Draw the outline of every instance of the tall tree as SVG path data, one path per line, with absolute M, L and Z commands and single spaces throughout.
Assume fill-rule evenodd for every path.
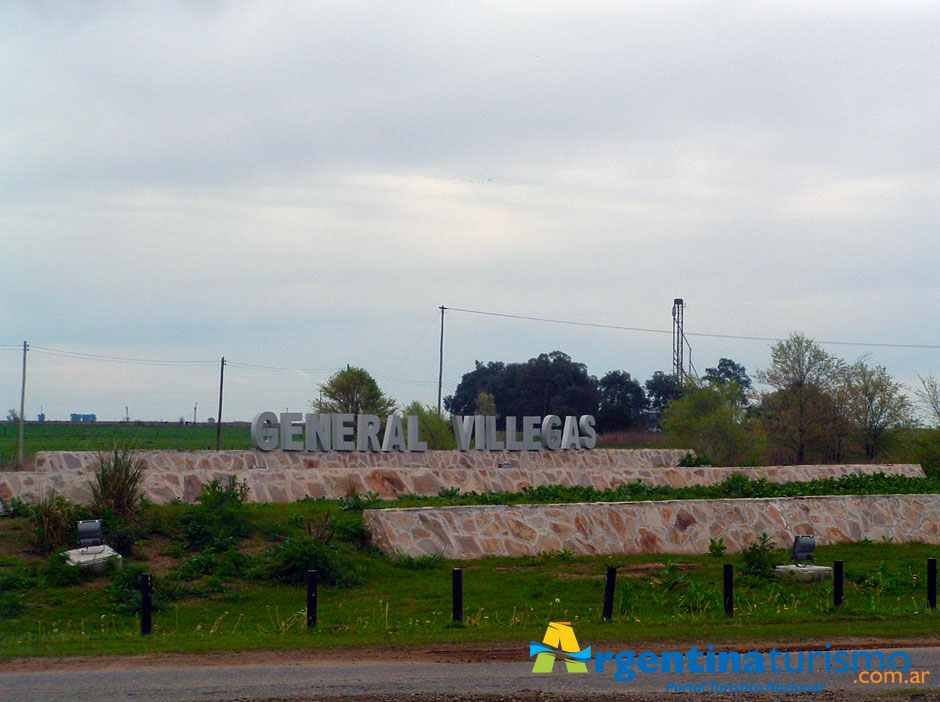
M 475 413 L 480 393 L 485 392 L 492 396 L 497 414 L 502 418 L 513 416 L 558 414 L 567 415 L 596 414 L 599 400 L 598 380 L 588 373 L 585 364 L 574 362 L 567 354 L 555 351 L 548 354 L 542 354 L 523 363 L 477 362 L 474 370 L 464 375 L 454 394 L 445 399 L 445 407 L 450 413 L 466 415 Z
M 870 459 L 875 457 L 884 447 L 887 431 L 909 423 L 912 419 L 912 410 L 910 402 L 903 392 L 903 386 L 894 380 L 883 366 L 868 366 L 862 359 L 847 368 L 846 401 L 847 413 L 866 456 Z
M 706 381 L 718 383 L 736 383 L 738 390 L 738 397 L 742 405 L 746 405 L 747 401 L 747 393 L 751 387 L 751 379 L 748 375 L 744 366 L 728 358 L 720 358 L 716 368 L 706 368 L 704 378 Z
M 382 392 L 374 378 L 364 368 L 348 367 L 331 376 L 320 388 L 324 398 L 310 403 L 317 412 L 325 413 L 374 414 L 383 418 L 396 410 L 396 402 Z
M 610 371 L 599 380 L 600 400 L 597 416 L 598 431 L 604 433 L 612 431 L 629 429 L 640 424 L 644 418 L 647 405 L 647 398 L 641 385 L 625 371 Z
M 805 462 L 810 455 L 841 455 L 842 438 L 847 433 L 846 422 L 841 410 L 837 392 L 844 379 L 844 362 L 826 353 L 815 341 L 801 334 L 795 333 L 771 347 L 772 363 L 768 369 L 759 371 L 757 375 L 759 381 L 774 388 L 774 392 L 763 394 L 761 411 L 768 437 L 781 448 L 790 450 L 797 463 Z
M 680 398 L 670 401 L 663 416 L 662 422 L 665 430 L 696 451 L 700 459 L 712 461 L 714 465 L 732 466 L 741 465 L 753 459 L 757 452 L 757 440 L 746 411 L 739 400 L 738 388 L 734 382 L 690 381 Z
M 666 407 L 669 401 L 679 398 L 682 393 L 681 387 L 675 376 L 661 371 L 655 371 L 652 377 L 645 383 L 647 391 L 650 412 L 657 420 Z

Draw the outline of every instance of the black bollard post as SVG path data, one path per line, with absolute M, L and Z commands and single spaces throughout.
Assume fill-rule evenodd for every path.
M 142 573 L 140 579 L 141 601 L 141 635 L 146 636 L 152 634 L 152 581 L 149 573 Z
M 452 572 L 452 597 L 453 619 L 454 623 L 461 623 L 463 620 L 463 597 L 462 572 L 462 568 L 454 568 Z
M 617 570 L 616 566 L 608 566 L 606 575 L 604 596 L 603 609 L 603 621 L 611 621 L 613 613 L 613 602 L 615 590 L 615 585 Z
M 725 563 L 723 569 L 724 591 L 724 611 L 726 616 L 733 617 L 734 609 L 734 596 L 733 573 L 733 565 L 729 563 Z
M 844 596 L 844 562 L 840 560 L 836 560 L 834 563 L 834 605 L 837 607 L 842 607 Z
M 937 558 L 929 558 L 927 562 L 927 579 L 928 601 L 928 605 L 931 610 L 936 610 L 937 606 Z
M 308 629 L 313 629 L 317 627 L 318 607 L 318 570 L 307 570 L 307 608 L 306 623 Z

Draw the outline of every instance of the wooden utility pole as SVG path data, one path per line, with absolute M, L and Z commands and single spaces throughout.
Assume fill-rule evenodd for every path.
M 437 409 L 439 416 L 442 412 L 442 384 L 443 362 L 444 325 L 444 314 L 446 307 L 440 305 L 441 315 L 440 351 L 439 362 L 439 372 L 438 395 Z
M 28 343 L 24 340 L 23 345 L 22 380 L 21 385 L 21 399 L 19 417 L 18 457 L 19 464 L 22 465 L 24 460 L 24 432 L 25 410 L 25 392 L 26 380 Z
M 217 430 L 216 451 L 220 450 L 221 437 L 222 419 L 223 390 L 224 380 L 224 376 L 225 358 L 221 357 L 220 376 L 219 403 L 217 422 Z

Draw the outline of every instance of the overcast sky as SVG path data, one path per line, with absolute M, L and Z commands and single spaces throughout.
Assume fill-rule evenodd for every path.
M 768 337 L 799 331 L 820 340 L 940 345 L 940 128 L 940 4 L 897 2 L 635 2 L 358 3 L 344 2 L 1 3 L 0 10 L 0 346 L 0 413 L 19 405 L 21 342 L 30 341 L 27 416 L 93 412 L 104 418 L 165 419 L 217 416 L 218 359 L 307 371 L 227 367 L 225 419 L 247 419 L 258 409 L 304 409 L 331 370 L 350 364 L 365 366 L 395 399 L 436 404 L 440 306 L 669 331 L 673 297 L 686 299 L 686 331 Z M 620 368 L 643 380 L 672 363 L 670 335 L 546 324 L 448 311 L 444 355 L 445 396 L 477 360 L 522 361 L 552 349 L 564 351 L 598 375 Z M 849 361 L 865 354 L 907 383 L 940 370 L 940 350 L 826 346 Z M 753 372 L 769 363 L 769 342 L 691 337 L 692 359 L 699 373 L 725 355 Z M 202 362 L 206 365 L 145 365 L 52 355 L 48 349 L 118 357 Z

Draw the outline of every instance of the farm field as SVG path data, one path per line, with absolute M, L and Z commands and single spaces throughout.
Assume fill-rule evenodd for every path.
M 916 639 L 935 636 L 940 620 L 926 603 L 926 558 L 939 555 L 937 546 L 868 542 L 819 548 L 816 561 L 825 565 L 838 558 L 846 562 L 845 605 L 835 609 L 831 583 L 798 584 L 765 577 L 769 565 L 786 561 L 787 553 L 755 546 L 749 554 L 724 555 L 718 542 L 712 555 L 679 558 L 648 556 L 576 558 L 562 551 L 529 558 L 449 562 L 436 558 L 387 558 L 369 546 L 362 525 L 363 499 L 313 500 L 279 504 L 246 504 L 222 488 L 198 505 L 146 506 L 128 538 L 126 525 L 113 517 L 124 549 L 134 549 L 123 570 L 86 578 L 61 562 L 54 552 L 37 554 L 34 526 L 22 507 L 0 520 L 0 656 L 140 653 L 147 652 L 402 646 L 472 642 L 539 640 L 548 621 L 573 621 L 584 639 L 628 641 L 647 644 L 704 641 L 719 643 L 762 641 L 791 642 L 869 638 Z M 155 581 L 154 635 L 139 636 L 139 573 L 150 572 Z M 315 566 L 321 574 L 318 629 L 305 631 L 303 572 Z M 620 565 L 612 622 L 600 621 L 605 571 L 608 564 Z M 465 620 L 459 627 L 451 622 L 451 568 L 463 567 Z M 736 565 L 735 617 L 725 618 L 722 607 L 721 568 L 726 561 Z M 74 535 L 66 532 L 62 543 L 71 543 Z
M 96 423 L 80 424 L 49 422 L 44 423 L 27 422 L 24 429 L 25 443 L 24 453 L 27 459 L 34 456 L 37 451 L 108 451 L 116 446 L 129 447 L 139 450 L 173 449 L 178 450 L 206 450 L 215 448 L 217 427 L 207 424 L 188 425 L 176 423 Z M 252 449 L 248 424 L 222 424 L 221 449 Z M 18 424 L 4 421 L 0 426 L 0 465 L 13 463 L 17 454 Z

